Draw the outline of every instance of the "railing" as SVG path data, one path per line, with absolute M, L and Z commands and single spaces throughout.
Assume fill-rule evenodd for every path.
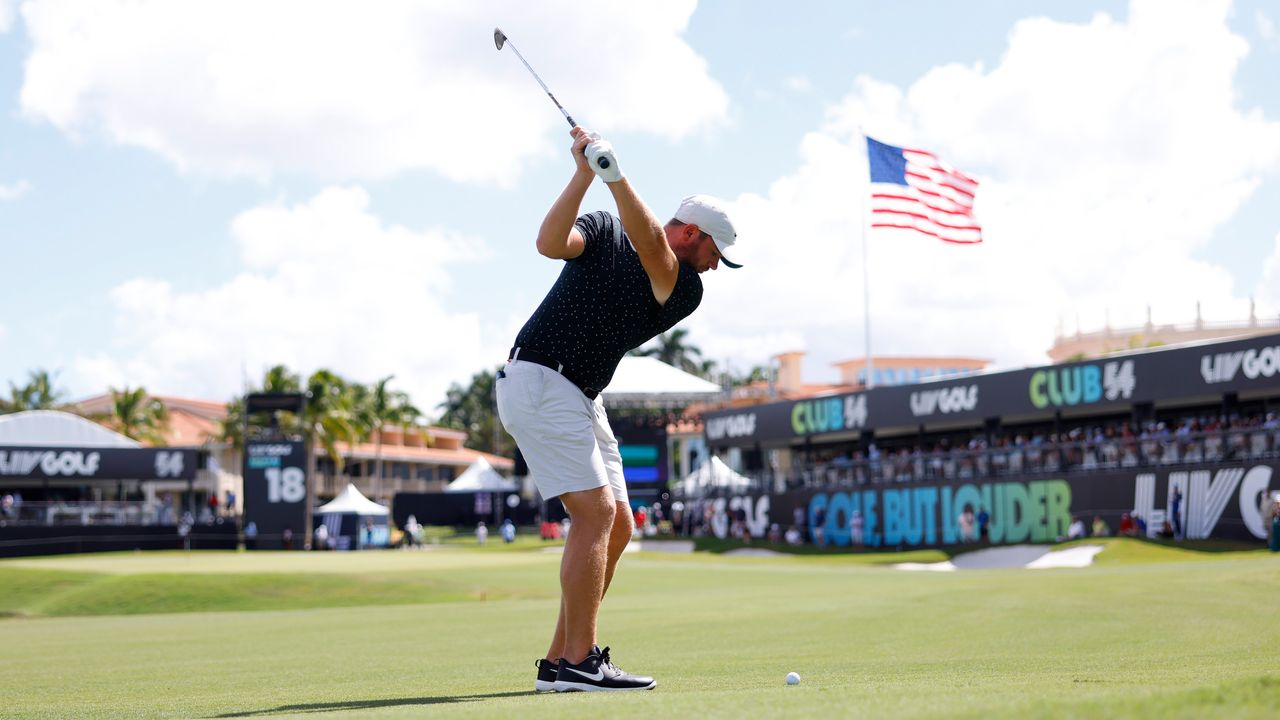
M 153 502 L 131 501 L 25 501 L 8 507 L 0 507 L 0 525 L 53 526 L 81 526 L 96 525 L 115 526 L 138 525 L 142 526 L 159 525 L 179 525 L 186 510 Z M 233 515 L 222 513 L 216 515 L 206 507 L 201 507 L 189 519 L 191 524 L 208 525 L 233 519 Z

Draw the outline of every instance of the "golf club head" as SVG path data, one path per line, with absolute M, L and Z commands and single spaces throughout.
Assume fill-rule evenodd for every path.
M 503 32 L 498 28 L 495 27 L 494 32 L 494 42 L 497 49 L 501 50 L 507 38 Z

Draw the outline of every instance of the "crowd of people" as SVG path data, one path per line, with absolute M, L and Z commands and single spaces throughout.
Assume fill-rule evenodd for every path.
M 1013 431 L 991 434 L 975 433 L 966 440 L 946 438 L 883 449 L 874 443 L 862 449 L 820 451 L 803 460 L 784 478 L 787 485 L 837 485 L 965 479 L 1046 472 L 1071 472 L 1205 462 L 1226 462 L 1280 456 L 1280 420 L 1274 412 L 1221 417 L 1193 416 L 1176 422 L 1152 421 L 1140 424 L 1122 421 L 1073 427 L 1062 431 Z M 765 471 L 762 478 L 766 484 L 778 480 Z

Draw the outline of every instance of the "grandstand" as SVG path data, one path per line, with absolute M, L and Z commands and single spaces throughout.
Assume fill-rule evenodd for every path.
M 981 499 L 964 505 L 1016 524 L 1030 511 L 1047 512 L 1047 499 L 999 504 L 1000 486 L 1018 485 L 1013 494 L 1043 491 L 1038 482 L 1062 481 L 1070 497 L 1041 532 L 1048 540 L 1063 535 L 1072 516 L 1098 516 L 1114 528 L 1126 512 L 1143 516 L 1152 535 L 1176 512 L 1171 497 L 1186 496 L 1176 507 L 1178 526 L 1186 525 L 1189 536 L 1262 537 L 1258 509 L 1280 463 L 1280 334 L 1127 352 L 1100 359 L 769 403 L 705 413 L 707 448 L 754 482 L 753 510 L 766 501 L 774 521 L 792 519 L 779 509 L 801 507 L 813 526 L 815 514 L 839 538 L 849 538 L 848 519 L 853 510 L 881 518 L 880 533 L 863 539 L 874 543 L 900 539 L 885 526 L 886 498 L 901 521 L 919 529 L 920 545 L 942 544 L 972 486 Z M 816 512 L 836 495 L 846 512 Z M 934 541 L 925 542 L 932 521 Z

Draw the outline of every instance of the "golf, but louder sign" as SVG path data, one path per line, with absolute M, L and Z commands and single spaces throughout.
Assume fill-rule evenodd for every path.
M 283 546 L 281 536 L 288 527 L 299 546 L 305 540 L 306 466 L 305 443 L 298 441 L 269 442 L 252 441 L 246 443 L 243 479 L 245 524 L 254 523 L 258 532 L 260 548 L 279 548 Z

